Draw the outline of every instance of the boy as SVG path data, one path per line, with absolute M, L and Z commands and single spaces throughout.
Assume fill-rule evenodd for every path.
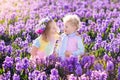
M 82 42 L 82 40 L 80 36 L 77 31 L 79 28 L 80 20 L 78 16 L 76 15 L 67 15 L 63 18 L 64 26 L 64 32 L 62 37 L 60 46 L 58 50 L 58 56 L 62 58 L 63 59 L 71 56 L 71 55 L 75 56 L 79 56 L 79 55 L 84 53 L 84 46 Z

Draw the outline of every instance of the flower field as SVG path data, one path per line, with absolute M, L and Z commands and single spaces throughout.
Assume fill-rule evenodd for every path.
M 120 80 L 120 1 L 118 0 L 0 0 L 0 80 Z M 63 60 L 62 61 L 60 57 L 56 57 L 52 55 L 51 55 L 47 57 L 43 60 L 37 60 L 36 64 L 32 63 L 30 59 L 31 54 L 30 53 L 31 48 L 33 40 L 37 38 L 38 36 L 35 32 L 35 26 L 38 22 L 40 18 L 41 19 L 47 16 L 51 16 L 57 23 L 57 24 L 62 32 L 64 24 L 63 26 L 62 18 L 68 13 L 71 14 L 77 14 L 80 18 L 81 22 L 81 26 L 79 30 L 80 35 L 81 34 L 85 48 L 85 52 L 86 54 L 81 56 L 78 58 L 72 56 L 68 59 Z

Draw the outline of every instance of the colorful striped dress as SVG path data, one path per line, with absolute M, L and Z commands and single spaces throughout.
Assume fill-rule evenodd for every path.
M 43 40 L 41 36 L 40 36 L 33 41 L 33 45 L 31 46 L 34 46 L 38 48 L 37 54 L 36 57 L 40 59 L 42 59 L 52 54 L 54 50 L 56 41 L 58 37 L 58 35 L 54 38 L 56 39 L 48 42 L 47 42 Z

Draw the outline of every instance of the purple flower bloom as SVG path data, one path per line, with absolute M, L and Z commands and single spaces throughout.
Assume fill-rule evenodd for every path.
M 75 71 L 76 75 L 80 76 L 81 74 L 82 76 L 82 68 L 80 64 L 79 67 L 78 65 Z
M 1 40 L 0 43 L 0 45 L 5 46 L 5 44 L 4 40 Z
M 92 70 L 87 69 L 86 75 L 90 77 L 92 73 Z
M 92 80 L 96 79 L 94 80 L 106 80 L 107 78 L 107 73 L 104 71 L 92 71 L 92 73 L 90 79 Z
M 13 75 L 13 80 L 20 80 L 20 76 L 16 74 Z
M 4 46 L 2 45 L 0 45 L 0 52 L 3 52 L 4 48 Z
M 114 70 L 114 66 L 113 62 L 109 60 L 108 62 L 107 60 L 107 68 L 106 66 L 107 71 L 113 71 Z
M 47 80 L 47 76 L 46 76 L 45 72 L 43 72 L 39 74 L 36 80 Z
M 79 79 L 80 80 L 87 80 L 88 79 L 85 74 L 84 74 L 80 76 Z
M 59 78 L 53 75 L 50 75 L 50 80 L 59 80 Z
M 54 68 L 54 69 L 51 70 L 50 79 L 51 80 L 59 80 L 58 70 Z
M 109 38 L 111 41 L 114 37 L 114 33 L 109 33 Z
M 23 68 L 23 64 L 20 62 L 22 61 L 16 63 L 16 69 L 17 71 L 21 71 Z
M 3 66 L 6 70 L 6 68 L 11 68 L 13 65 L 13 59 L 12 58 L 7 56 L 5 59 Z
M 10 71 L 8 71 L 8 72 L 3 74 L 2 80 L 6 80 L 10 79 L 11 75 Z M 1 79 L 1 78 L 0 77 L 0 79 Z
M 101 70 L 102 71 L 103 70 L 103 66 L 99 63 L 97 63 L 94 67 L 94 69 L 99 70 L 97 71 Z
M 34 76 L 33 77 L 32 73 L 29 72 L 28 75 L 28 79 L 31 80 L 32 80 Z
M 54 69 L 51 70 L 51 75 L 58 75 L 58 70 L 54 68 Z
M 23 65 L 23 69 L 27 69 L 29 66 L 29 60 L 27 58 L 23 58 L 22 61 Z
M 13 50 L 12 46 L 8 45 L 10 46 L 6 46 L 4 51 L 9 54 L 11 54 Z
M 68 80 L 77 80 L 77 77 L 76 77 L 72 74 L 68 76 Z
M 5 33 L 5 29 L 4 26 L 0 26 L 0 35 L 3 35 Z
M 89 56 L 84 56 L 83 58 L 82 56 L 81 65 L 83 66 L 87 63 L 91 62 L 91 60 Z
M 40 71 L 36 70 L 35 69 L 32 73 L 33 78 L 34 80 L 36 76 L 37 77 L 40 73 Z
M 107 61 L 110 59 L 108 55 L 106 53 L 103 57 L 104 60 Z
M 71 64 L 70 63 L 67 67 L 69 72 L 73 72 L 73 65 Z
M 118 62 L 120 62 L 120 56 L 117 57 Z
M 102 71 L 104 72 L 100 73 L 100 77 L 99 80 L 107 80 L 107 76 L 108 77 L 106 73 L 107 72 Z
M 17 62 L 21 61 L 21 58 L 20 57 L 16 57 L 15 60 L 15 62 Z

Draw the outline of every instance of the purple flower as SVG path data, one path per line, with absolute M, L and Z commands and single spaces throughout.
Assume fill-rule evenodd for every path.
M 8 71 L 8 72 L 3 74 L 2 80 L 6 80 L 10 79 L 11 75 L 10 71 Z M 1 78 L 0 77 L 0 79 L 1 79 Z
M 28 43 L 31 42 L 31 37 L 28 33 L 26 39 L 26 40 Z
M 0 52 L 3 52 L 4 48 L 4 46 L 2 45 L 0 45 Z
M 105 47 L 107 43 L 106 40 L 101 42 L 101 47 L 105 48 L 103 47 Z
M 98 50 L 99 49 L 101 45 L 100 44 L 102 43 L 97 43 L 99 42 L 95 43 L 94 47 L 93 45 L 93 50 Z
M 5 44 L 4 40 L 1 40 L 0 43 L 0 45 L 5 46 Z
M 45 72 L 43 72 L 39 74 L 36 80 L 47 80 L 47 76 L 46 76 Z
M 107 80 L 108 74 L 107 76 L 106 72 L 102 71 L 104 72 L 100 73 L 100 75 L 99 80 Z
M 112 50 L 111 49 L 111 44 L 106 44 L 105 46 L 105 50 L 108 51 Z
M 87 63 L 91 62 L 91 60 L 89 56 L 83 56 L 81 62 L 82 67 L 83 66 Z
M 87 80 L 88 79 L 85 74 L 84 74 L 80 76 L 79 79 L 80 80 Z
M 67 10 L 65 9 L 69 9 L 69 5 L 64 5 L 64 9 Z
M 102 39 L 101 35 L 97 35 L 96 40 L 96 42 L 100 43 L 101 41 L 102 43 Z
M 87 69 L 86 75 L 89 76 L 91 76 L 92 72 L 92 70 Z
M 118 68 L 118 80 L 120 80 L 120 65 Z
M 16 63 L 16 69 L 17 71 L 21 71 L 23 68 L 23 64 L 20 62 L 22 61 Z
M 113 45 L 113 51 L 114 53 L 118 53 L 119 51 L 119 47 L 116 46 L 115 48 Z
M 88 56 L 90 57 L 91 64 L 92 62 L 93 64 L 95 60 L 95 56 L 93 55 Z
M 40 73 L 40 71 L 36 70 L 35 69 L 32 73 L 33 78 L 34 80 L 36 76 L 37 77 Z
M 56 62 L 55 67 L 56 68 L 61 67 L 61 63 L 60 62 Z
M 50 80 L 59 80 L 59 78 L 53 75 L 50 75 Z
M 82 76 L 82 68 L 80 64 L 79 67 L 78 65 L 75 71 L 76 75 L 80 76 L 81 74 Z
M 76 77 L 72 74 L 68 76 L 68 80 L 77 80 L 77 77 Z
M 0 35 L 3 35 L 5 33 L 5 29 L 4 26 L 0 26 Z
M 13 65 L 13 58 L 7 56 L 5 59 L 5 61 L 3 62 L 3 66 L 6 70 L 6 68 L 11 68 Z
M 114 37 L 114 33 L 109 33 L 109 38 L 111 41 Z
M 86 12 L 85 16 L 86 18 L 90 18 L 92 15 L 90 11 L 89 11 L 87 12 Z
M 74 65 L 78 62 L 78 58 L 74 56 L 70 56 L 69 60 L 69 64 L 70 63 Z
M 9 54 L 11 54 L 13 50 L 12 46 L 8 45 L 10 46 L 6 46 L 4 51 Z
M 51 80 L 59 80 L 58 70 L 54 68 L 54 69 L 51 70 L 50 79 Z
M 15 53 L 16 51 L 16 56 L 19 57 L 20 57 L 20 53 L 22 53 L 22 50 L 16 50 Z
M 117 57 L 118 62 L 120 62 L 120 56 Z
M 107 61 L 110 59 L 108 55 L 106 53 L 103 57 L 104 60 Z
M 16 74 L 13 75 L 13 80 L 20 80 L 20 76 Z
M 67 67 L 69 72 L 73 72 L 73 65 L 71 64 L 70 63 Z
M 54 69 L 51 70 L 51 75 L 58 75 L 58 70 L 54 68 Z
M 94 67 L 94 69 L 99 70 L 97 71 L 101 70 L 102 71 L 103 70 L 103 66 L 99 63 L 97 63 Z
M 29 72 L 28 75 L 28 79 L 31 80 L 32 80 L 34 76 L 33 77 L 32 73 Z
M 29 66 L 29 60 L 27 58 L 23 58 L 22 61 L 23 65 L 23 69 L 27 69 Z
M 95 71 L 97 70 L 93 71 L 92 72 L 90 79 L 92 80 L 96 79 L 94 80 L 106 80 L 107 78 L 107 73 L 104 71 Z
M 107 68 L 106 66 L 107 71 L 113 71 L 114 70 L 114 66 L 113 62 L 109 60 L 108 62 L 107 60 Z
M 21 61 L 21 58 L 20 57 L 16 57 L 15 60 L 15 62 L 17 62 Z

